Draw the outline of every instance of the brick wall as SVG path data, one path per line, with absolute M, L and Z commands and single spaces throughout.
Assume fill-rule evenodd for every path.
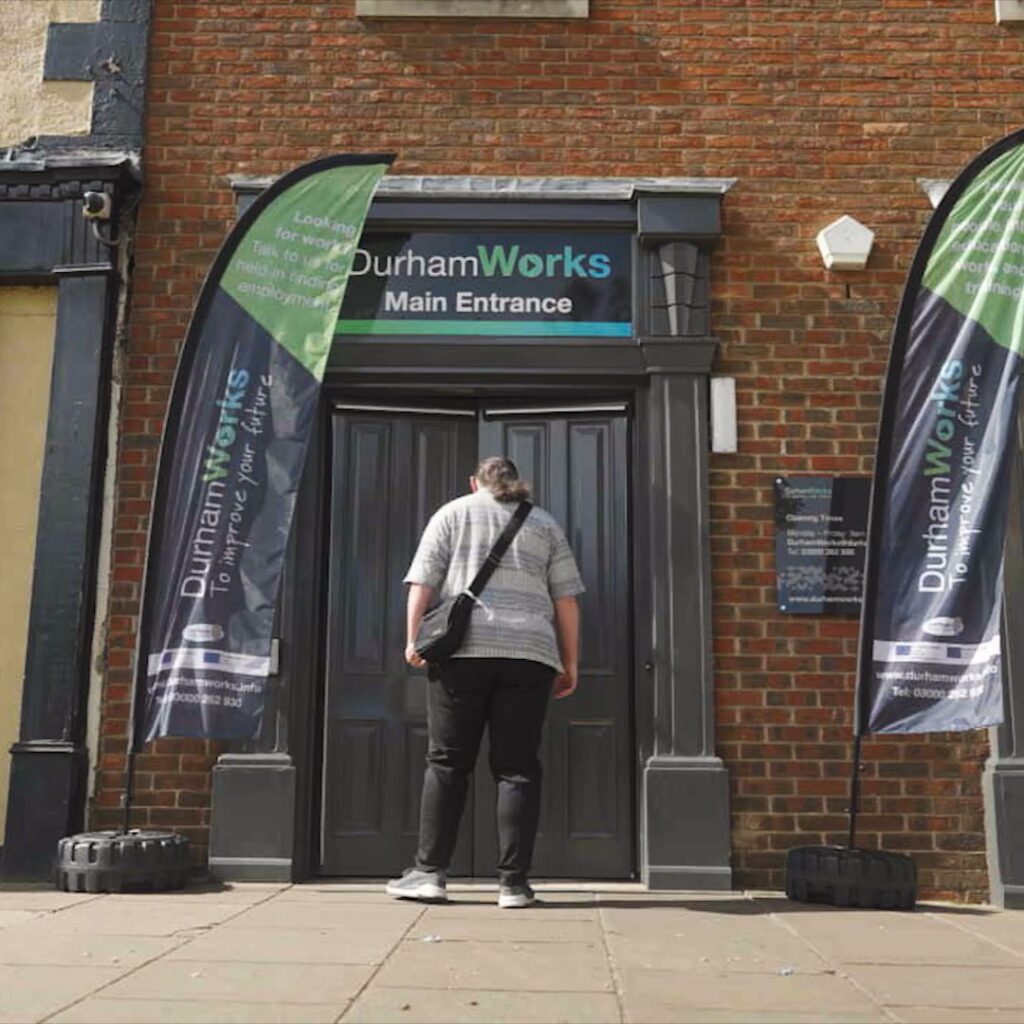
M 738 378 L 741 452 L 712 461 L 718 742 L 731 773 L 735 879 L 740 885 L 777 888 L 784 850 L 791 844 L 839 838 L 843 832 L 856 626 L 850 619 L 781 616 L 774 609 L 772 482 L 777 473 L 869 473 L 889 335 L 906 270 L 930 209 L 915 179 L 951 177 L 971 155 L 1016 126 L 1024 36 L 994 24 L 991 0 L 595 0 L 588 22 L 357 22 L 351 0 L 161 1 L 155 9 L 146 149 L 147 189 L 141 211 L 122 418 L 107 683 L 94 825 L 110 824 L 120 789 L 134 620 L 157 439 L 177 352 L 200 281 L 234 216 L 228 173 L 271 174 L 328 151 L 394 149 L 399 173 L 558 175 L 710 175 L 740 179 L 725 201 L 725 232 L 713 259 L 714 329 L 723 344 L 715 370 Z M 972 734 L 868 741 L 863 841 L 915 853 L 926 894 L 978 900 L 987 894 L 980 784 L 986 737 Z M 139 821 L 179 827 L 203 849 L 214 748 L 198 743 L 165 740 L 141 760 Z M 876 230 L 876 248 L 868 272 L 842 275 L 823 271 L 813 236 L 843 212 Z

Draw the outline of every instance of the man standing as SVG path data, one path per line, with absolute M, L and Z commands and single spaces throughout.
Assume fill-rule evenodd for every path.
M 415 866 L 387 885 L 387 892 L 394 897 L 439 901 L 446 900 L 446 876 L 484 728 L 489 730 L 491 771 L 497 785 L 499 907 L 522 908 L 535 901 L 528 879 L 539 818 L 541 771 L 538 753 L 549 697 L 567 698 L 577 686 L 579 618 L 576 596 L 585 589 L 562 529 L 547 511 L 532 508 L 473 609 L 467 636 L 457 653 L 440 667 L 428 684 L 429 744 L 421 805 L 420 834 Z M 405 581 L 408 585 L 406 661 L 415 668 L 425 665 L 414 649 L 422 616 L 436 601 L 452 598 L 465 591 L 520 503 L 531 495 L 510 459 L 497 457 L 484 460 L 470 480 L 471 494 L 448 503 L 435 513 L 425 530 Z

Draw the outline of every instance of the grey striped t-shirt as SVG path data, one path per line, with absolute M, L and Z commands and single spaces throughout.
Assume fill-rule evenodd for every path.
M 466 640 L 456 656 L 462 658 L 508 658 L 533 660 L 563 670 L 553 624 L 555 599 L 577 595 L 585 589 L 564 533 L 550 514 L 535 506 L 509 547 L 474 608 Z M 437 591 L 439 600 L 453 598 L 467 588 L 516 509 L 518 502 L 500 502 L 484 489 L 450 502 L 434 513 L 425 530 L 404 582 L 427 585 Z

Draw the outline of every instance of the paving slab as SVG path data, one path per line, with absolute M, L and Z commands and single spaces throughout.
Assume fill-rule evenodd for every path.
M 556 947 L 541 943 L 451 942 L 426 943 L 419 941 L 405 941 L 391 955 L 374 980 L 374 987 L 454 989 L 488 989 L 512 992 L 523 991 L 573 992 L 612 991 L 613 985 L 603 944 L 562 943 Z
M 962 1009 L 950 1009 L 931 1007 L 901 1007 L 889 1010 L 895 1017 L 906 1024 L 982 1024 L 1024 1024 L 1024 1012 L 1011 1010 L 985 1009 L 973 1009 L 967 1013 Z
M 391 902 L 391 898 L 386 896 L 382 885 L 375 887 L 372 891 L 363 889 L 350 889 L 343 887 L 326 887 L 297 884 L 274 895 L 274 902 L 301 902 L 309 901 L 320 902 Z
M 381 988 L 371 985 L 342 1017 L 342 1024 L 390 1024 L 396 1022 L 423 1024 L 556 1024 L 612 1024 L 621 1020 L 619 1004 L 614 994 L 585 992 L 560 993 L 502 992 L 466 989 L 447 991 L 420 989 Z
M 368 927 L 354 923 L 349 929 L 324 929 L 314 928 L 288 929 L 250 928 L 223 926 L 179 946 L 167 955 L 167 961 L 230 962 L 373 964 L 381 962 L 404 934 L 407 926 Z
M 886 1014 L 881 1010 L 858 1013 L 833 1013 L 823 1010 L 810 1013 L 783 1011 L 744 1011 L 698 1008 L 692 1009 L 675 1009 L 667 1018 L 651 1018 L 653 1024 L 661 1024 L 661 1020 L 669 1021 L 673 1024 L 890 1024 L 895 1018 Z M 647 1024 L 647 1018 L 627 1018 L 631 1024 Z M 967 1024 L 962 1019 L 958 1024 Z
M 904 1021 L 908 1024 L 1024 1024 L 1024 913 L 933 904 L 914 914 L 848 911 L 790 902 L 775 894 L 648 892 L 634 885 L 551 882 L 538 886 L 542 904 L 522 911 L 501 911 L 493 881 L 454 883 L 448 905 L 427 905 L 387 898 L 379 882 L 343 883 L 200 885 L 170 894 L 67 894 L 48 889 L 0 889 L 0 1024 L 45 1020 L 105 1024 L 243 1021 L 300 1024 L 331 1021 L 472 1022 L 572 1022 L 800 1024 Z
M 602 930 L 598 919 L 578 919 L 557 917 L 544 912 L 523 911 L 488 914 L 459 914 L 455 908 L 443 907 L 429 907 L 407 936 L 411 940 L 438 935 L 444 940 L 518 942 L 602 942 Z
M 27 1021 L 40 1020 L 79 1000 L 121 976 L 125 972 L 116 968 L 72 967 L 64 966 L 57 970 L 49 966 L 5 966 L 0 966 L 0 1023 L 5 1024 L 23 1024 Z
M 689 901 L 667 902 L 634 900 L 627 902 L 601 902 L 600 912 L 606 928 L 624 934 L 673 934 L 685 931 L 693 933 L 699 931 L 714 932 L 725 935 L 750 927 L 752 923 L 771 921 L 770 915 L 761 913 L 751 901 L 713 901 L 699 902 Z
M 837 975 L 795 973 L 787 976 L 753 973 L 733 973 L 716 970 L 692 971 L 669 971 L 623 969 L 618 972 L 627 1019 L 645 1024 L 659 1024 L 678 1021 L 684 1012 L 703 1020 L 703 1012 L 709 1010 L 727 1011 L 744 1020 L 757 1013 L 783 1014 L 790 1020 L 797 1013 L 822 1019 L 822 1014 L 871 1020 L 886 1019 L 879 1006 L 847 980 Z
M 337 1004 L 300 1004 L 175 1000 L 89 998 L 52 1018 L 48 1024 L 151 1024 L 333 1024 L 340 1012 Z
M 318 877 L 303 881 L 291 883 L 289 891 L 309 889 L 342 891 L 347 892 L 366 892 L 381 893 L 387 881 L 387 878 L 365 878 L 355 879 Z
M 639 887 L 635 889 L 625 890 L 608 889 L 594 892 L 594 900 L 602 905 L 627 904 L 637 902 L 659 905 L 670 905 L 689 906 L 699 904 L 721 905 L 727 909 L 729 904 L 744 904 L 748 910 L 757 911 L 757 905 L 747 893 L 738 891 L 676 890 L 649 890 Z
M 776 915 L 827 957 L 841 963 L 984 965 L 1024 966 L 1024 961 L 984 938 L 956 927 L 939 917 L 927 913 L 865 912 L 836 910 L 826 914 L 806 915 L 797 913 Z
M 282 901 L 274 900 L 245 911 L 233 918 L 232 925 L 239 928 L 308 929 L 372 929 L 376 931 L 391 929 L 399 933 L 413 924 L 423 912 L 425 905 L 411 901 L 399 901 L 383 898 L 377 903 L 362 903 L 339 901 Z
M 45 919 L 46 912 L 27 910 L 0 910 L 0 933 L 4 930 L 9 929 L 35 921 Z
M 6 889 L 0 885 L 0 911 L 25 910 L 44 912 L 55 912 L 69 907 L 104 898 L 96 894 L 67 893 L 50 888 L 44 889 Z
M 959 1008 L 973 1013 L 974 1009 L 1024 1009 L 1024 968 L 976 967 L 956 971 L 944 966 L 921 966 L 911 965 L 895 966 L 854 964 L 846 968 L 850 976 L 867 989 L 882 1004 L 897 1008 L 901 1006 L 922 1007 Z
M 334 1004 L 340 1012 L 365 983 L 374 968 L 356 965 L 239 963 L 199 963 L 161 960 L 141 968 L 105 990 L 102 996 L 112 999 L 157 1000 L 180 999 L 196 1001 L 314 1004 Z
M 57 934 L 85 931 L 95 935 L 135 935 L 168 936 L 188 931 L 212 927 L 238 914 L 245 909 L 244 905 L 202 901 L 159 902 L 147 901 L 122 902 L 111 896 L 102 900 L 75 906 L 57 913 L 43 915 L 25 926 L 44 934 Z
M 595 902 L 576 899 L 558 898 L 542 895 L 532 907 L 515 910 L 502 909 L 497 906 L 497 893 L 485 897 L 456 897 L 443 904 L 430 905 L 429 910 L 453 917 L 473 917 L 477 919 L 489 918 L 506 920 L 511 916 L 534 916 L 547 921 L 564 920 L 598 922 L 598 908 Z
M 933 916 L 956 928 L 982 937 L 1024 958 L 1024 911 L 1001 911 L 969 913 L 961 911 L 943 910 L 934 912 Z
M 751 904 L 761 913 L 768 914 L 785 914 L 802 915 L 810 917 L 833 914 L 840 912 L 855 914 L 871 914 L 877 911 L 863 911 L 856 908 L 847 908 L 841 911 L 831 904 L 800 903 L 777 894 L 773 897 L 765 896 L 750 900 Z
M 142 892 L 115 894 L 109 894 L 109 898 L 119 902 L 129 903 L 134 902 L 181 902 L 206 901 L 224 903 L 256 904 L 280 895 L 290 887 L 290 883 L 199 883 L 189 885 L 186 889 L 159 893 Z
M 179 937 L 127 936 L 108 935 L 96 936 L 84 931 L 63 933 L 48 931 L 43 933 L 23 928 L 0 932 L 0 964 L 12 965 L 27 964 L 58 966 L 133 968 L 168 953 L 185 940 Z
M 806 973 L 825 972 L 832 965 L 806 943 L 770 917 L 760 916 L 745 918 L 739 927 L 735 921 L 697 915 L 691 912 L 676 915 L 668 922 L 662 920 L 647 928 L 645 923 L 652 914 L 648 909 L 633 913 L 626 911 L 603 911 L 608 949 L 615 967 L 680 971 L 714 969 L 723 971 L 774 973 L 787 969 Z

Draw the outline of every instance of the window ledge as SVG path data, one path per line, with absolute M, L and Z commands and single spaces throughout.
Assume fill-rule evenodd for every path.
M 589 0 L 356 0 L 356 16 L 366 18 L 436 18 L 441 17 L 486 18 L 490 17 L 568 19 L 589 17 Z

